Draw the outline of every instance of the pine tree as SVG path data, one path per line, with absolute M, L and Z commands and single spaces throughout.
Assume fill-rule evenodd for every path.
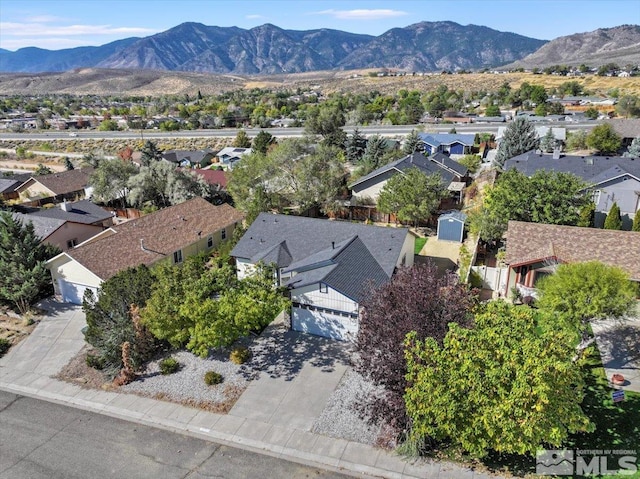
M 346 155 L 347 159 L 353 163 L 356 163 L 360 161 L 365 152 L 367 140 L 357 128 L 355 128 L 351 136 L 347 138 L 346 147 Z
M 619 207 L 616 202 L 614 202 L 605 220 L 604 225 L 604 229 L 617 230 L 622 230 L 622 221 Z
M 64 160 L 65 168 L 68 172 L 69 171 L 74 169 L 74 166 L 69 157 L 65 157 Z
M 632 142 L 625 153 L 624 152 L 623 157 L 626 157 L 640 159 L 640 137 L 636 137 Z
M 596 205 L 592 202 L 590 202 L 580 209 L 579 218 L 576 226 L 585 227 L 594 227 Z
M 631 231 L 638 232 L 640 232 L 640 211 L 639 211 L 635 213 L 634 219 L 632 225 Z
M 0 301 L 6 301 L 15 305 L 21 313 L 25 313 L 36 299 L 52 291 L 51 276 L 45 265 L 46 261 L 59 253 L 59 248 L 41 243 L 41 239 L 35 234 L 33 223 L 29 222 L 25 224 L 14 218 L 10 212 L 0 212 Z
M 533 124 L 529 120 L 522 116 L 520 116 L 507 126 L 503 137 L 500 143 L 495 161 L 498 166 L 503 168 L 505 161 L 513 157 L 529 151 L 534 150 L 539 147 L 539 140 Z
M 411 154 L 417 151 L 423 151 L 423 143 L 418 134 L 417 130 L 412 130 L 410 134 L 406 138 L 403 147 L 403 154 L 407 155 Z
M 543 137 L 540 142 L 540 148 L 545 152 L 552 152 L 556 146 L 556 142 L 555 137 L 553 133 L 552 128 L 549 127 L 546 133 Z
M 250 148 L 251 146 L 251 141 L 247 134 L 245 130 L 239 130 L 236 136 L 232 145 L 233 147 L 240 148 Z

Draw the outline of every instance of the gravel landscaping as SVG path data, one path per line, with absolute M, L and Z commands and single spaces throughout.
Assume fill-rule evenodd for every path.
M 205 360 L 187 351 L 181 351 L 170 354 L 180 363 L 180 369 L 175 373 L 167 375 L 161 374 L 159 364 L 167 355 L 150 362 L 147 366 L 132 383 L 119 387 L 120 392 L 132 393 L 192 406 L 220 413 L 228 411 L 247 386 L 246 371 L 247 366 L 235 364 L 228 359 L 228 352 L 215 352 Z M 204 378 L 206 372 L 212 370 L 224 376 L 224 380 L 221 384 L 210 386 L 205 383 Z
M 380 427 L 371 425 L 361 417 L 357 410 L 357 405 L 362 397 L 370 397 L 377 391 L 375 386 L 350 368 L 344 375 L 338 386 L 329 399 L 322 413 L 315 421 L 311 431 L 315 433 L 335 438 L 339 438 L 371 445 L 375 444 L 380 433 Z

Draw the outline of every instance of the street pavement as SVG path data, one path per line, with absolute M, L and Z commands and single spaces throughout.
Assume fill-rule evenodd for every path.
M 189 436 L 112 418 L 104 415 L 0 391 L 0 479 L 77 479 L 127 478 L 146 479 L 189 479 L 220 478 L 231 479 L 262 478 L 292 478 L 347 479 L 345 475 L 278 459 L 274 457 L 225 446 Z
M 68 305 L 49 300 L 41 305 L 48 311 L 31 335 L 0 359 L 0 389 L 13 393 L 68 405 L 148 426 L 160 428 L 286 460 L 363 477 L 442 479 L 449 478 L 464 479 L 498 477 L 443 461 L 423 460 L 407 460 L 393 453 L 360 443 L 315 434 L 310 431 L 313 420 L 322 411 L 324 403 L 344 374 L 345 366 L 340 360 L 326 362 L 327 355 L 340 353 L 331 349 L 332 342 L 311 338 L 308 344 L 298 337 L 291 350 L 274 356 L 275 364 L 265 364 L 260 377 L 246 391 L 229 414 L 216 414 L 176 404 L 118 392 L 88 389 L 52 378 L 85 346 L 81 329 L 86 324 L 80 307 Z M 271 337 L 271 345 L 278 344 L 278 337 Z

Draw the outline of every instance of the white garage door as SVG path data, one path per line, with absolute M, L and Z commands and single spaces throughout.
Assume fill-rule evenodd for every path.
M 63 302 L 75 304 L 82 304 L 83 295 L 87 289 L 92 290 L 97 295 L 97 288 L 92 287 L 75 283 L 69 282 L 59 278 L 59 283 L 60 291 L 62 298 Z
M 338 340 L 354 340 L 357 333 L 358 327 L 358 319 L 330 313 L 326 311 L 312 308 L 306 309 L 298 307 L 292 307 L 292 329 L 303 332 Z

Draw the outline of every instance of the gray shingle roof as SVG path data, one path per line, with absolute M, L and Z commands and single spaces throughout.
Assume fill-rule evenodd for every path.
M 415 166 L 427 175 L 439 173 L 442 178 L 443 184 L 447 185 L 454 180 L 455 175 L 441 164 L 430 160 L 421 153 L 416 152 L 394 161 L 375 170 L 367 175 L 363 176 L 349 186 L 350 188 L 365 182 L 370 179 L 378 176 L 390 170 L 395 169 L 400 171 L 404 171 Z
M 589 184 L 596 184 L 624 173 L 628 173 L 640 179 L 640 160 L 636 159 L 621 157 L 591 156 L 563 156 L 555 161 L 552 155 L 535 153 L 534 150 L 511 158 L 505 162 L 505 170 L 514 168 L 526 175 L 531 176 L 538 170 L 572 173 L 581 178 Z
M 92 224 L 104 221 L 112 217 L 111 213 L 87 200 L 67 203 L 68 211 L 64 211 L 59 205 L 53 208 L 37 208 L 25 209 L 25 213 L 32 217 L 36 216 L 46 218 L 52 218 L 84 224 Z
M 16 187 L 20 185 L 22 183 L 18 181 L 13 179 L 0 178 L 0 194 L 6 192 L 14 191 Z
M 474 144 L 475 134 L 457 134 L 449 133 L 433 134 L 423 133 L 418 135 L 423 141 L 431 146 L 450 145 L 457 142 L 467 146 L 471 146 Z
M 28 215 L 20 213 L 12 213 L 12 215 L 15 219 L 20 220 L 23 224 L 32 223 L 34 228 L 34 233 L 42 240 L 44 240 L 52 234 L 66 222 L 66 220 Z
M 261 213 L 248 229 L 230 254 L 234 257 L 249 260 L 265 256 L 283 242 L 291 256 L 276 264 L 280 268 L 286 268 L 357 236 L 388 277 L 392 275 L 402 250 L 409 229 L 372 226 L 363 224 L 266 213 Z

